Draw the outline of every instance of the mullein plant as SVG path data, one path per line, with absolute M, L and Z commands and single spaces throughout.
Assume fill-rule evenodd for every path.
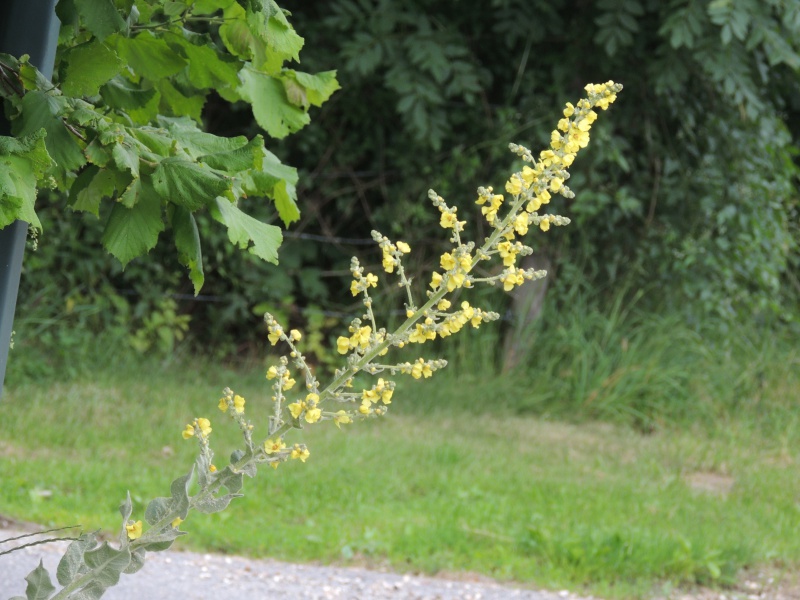
M 338 427 L 385 414 L 392 401 L 396 383 L 389 377 L 406 374 L 415 379 L 428 378 L 447 364 L 444 360 L 417 357 L 405 362 L 386 362 L 389 349 L 413 347 L 498 319 L 499 315 L 470 305 L 466 300 L 456 305 L 451 299 L 456 291 L 483 283 L 502 287 L 507 293 L 527 281 L 545 277 L 546 271 L 518 268 L 517 259 L 533 252 L 522 240 L 531 227 L 547 232 L 551 227 L 569 225 L 569 218 L 545 211 L 554 194 L 575 197 L 567 185 L 568 170 L 579 151 L 587 146 L 598 109 L 606 110 L 623 86 L 612 82 L 586 85 L 587 96 L 573 105 L 568 102 L 547 149 L 536 157 L 526 148 L 512 143 L 508 148 L 526 164 L 505 183 L 505 195 L 489 187 L 479 187 L 477 203 L 492 232 L 481 244 L 463 239 L 464 226 L 457 209 L 432 190 L 427 195 L 440 215 L 440 226 L 450 233 L 451 248 L 440 256 L 440 269 L 432 273 L 425 299 L 415 297 L 402 260 L 412 251 L 408 244 L 373 231 L 372 236 L 382 253 L 382 267 L 387 274 L 394 275 L 405 292 L 406 320 L 391 333 L 376 322 L 370 290 L 378 286 L 378 276 L 366 271 L 355 257 L 351 262 L 351 293 L 362 297 L 365 314 L 352 320 L 346 335 L 339 336 L 335 346 L 346 362 L 326 385 L 319 381 L 302 353 L 302 334 L 296 328 L 287 332 L 271 314 L 264 315 L 270 343 L 287 351 L 265 375 L 272 383 L 271 410 L 266 433 L 258 442 L 254 438 L 255 426 L 245 416 L 245 399 L 226 387 L 217 407 L 237 424 L 243 436 L 243 447 L 233 452 L 228 465 L 220 470 L 214 465 L 210 439 L 212 428 L 209 418 L 198 417 L 184 427 L 182 438 L 197 441 L 200 454 L 189 472 L 173 481 L 169 496 L 151 500 L 141 520 L 134 520 L 130 495 L 120 507 L 122 526 L 117 547 L 98 542 L 95 533 L 84 534 L 70 544 L 58 567 L 57 579 L 62 588 L 57 592 L 41 563 L 27 578 L 27 597 L 40 599 L 97 598 L 119 581 L 120 575 L 134 573 L 144 565 L 146 552 L 164 550 L 185 532 L 179 528 L 190 512 L 213 513 L 226 509 L 233 498 L 241 496 L 244 476 L 254 477 L 262 464 L 275 469 L 288 460 L 306 461 L 310 455 L 308 446 L 286 440 L 291 430 L 331 420 Z M 474 274 L 479 263 L 502 262 L 502 270 L 481 278 Z M 354 377 L 360 373 L 375 377 L 373 384 L 362 388 Z

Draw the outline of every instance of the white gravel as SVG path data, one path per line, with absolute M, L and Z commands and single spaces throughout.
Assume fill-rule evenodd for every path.
M 423 577 L 362 569 L 293 564 L 270 560 L 259 560 L 221 555 L 168 551 L 149 554 L 144 569 L 133 575 L 123 575 L 119 585 L 108 590 L 103 598 L 109 600 L 169 600 L 179 597 L 183 600 L 329 600 L 455 600 L 577 600 L 577 596 L 564 591 L 556 593 L 517 589 L 488 581 L 455 581 L 439 578 Z M 26 548 L 0 557 L 0 600 L 19 595 L 25 596 L 25 576 L 38 565 L 40 558 L 53 576 L 59 559 L 67 545 L 64 541 Z M 0 530 L 0 540 L 22 534 L 8 530 Z M 8 549 L 9 545 L 3 545 L 0 550 Z

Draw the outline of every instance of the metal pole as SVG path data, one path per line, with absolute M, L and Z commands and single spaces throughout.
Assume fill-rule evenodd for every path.
M 56 0 L 6 0 L 0 4 L 0 52 L 18 56 L 28 53 L 31 62 L 48 78 L 52 77 L 58 37 L 59 23 L 55 13 Z M 0 397 L 5 376 L 27 231 L 27 222 L 16 221 L 0 231 Z M 10 135 L 9 126 L 0 110 L 0 135 Z

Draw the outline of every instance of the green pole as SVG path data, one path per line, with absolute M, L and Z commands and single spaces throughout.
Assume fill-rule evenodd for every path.
M 59 22 L 55 13 L 56 0 L 3 0 L 0 4 L 0 52 L 18 56 L 28 53 L 31 62 L 49 79 L 52 75 L 58 38 Z M 19 220 L 0 230 L 0 396 L 2 392 L 8 357 L 28 224 Z M 0 111 L 0 135 L 10 135 L 9 125 Z

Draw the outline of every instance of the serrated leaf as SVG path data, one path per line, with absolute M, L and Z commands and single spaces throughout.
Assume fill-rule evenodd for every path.
M 117 188 L 117 179 L 114 172 L 106 170 L 100 170 L 96 167 L 92 166 L 80 174 L 70 190 L 70 205 L 73 210 L 88 212 L 99 218 L 99 208 L 103 199 L 113 197 Z M 88 179 L 88 183 L 84 182 Z
M 49 94 L 36 90 L 25 94 L 21 101 L 22 113 L 20 120 L 20 128 L 16 133 L 19 138 L 34 134 L 43 128 L 46 132 L 45 143 L 48 153 L 62 172 L 78 170 L 86 161 L 80 147 L 61 119 L 61 115 L 66 107 L 66 101 L 64 97 Z
M 102 236 L 103 246 L 125 266 L 134 258 L 145 254 L 156 245 L 158 236 L 164 229 L 164 225 L 161 215 L 161 201 L 155 193 L 143 193 L 133 208 L 127 208 L 121 204 L 114 205 Z
M 239 62 L 229 57 L 221 56 L 210 44 L 203 44 L 197 45 L 182 37 L 175 35 L 171 35 L 166 39 L 173 47 L 184 54 L 188 63 L 187 77 L 190 83 L 198 89 L 203 89 L 229 87 L 236 87 L 238 83 Z
M 122 205 L 128 208 L 132 208 L 137 203 L 142 191 L 142 186 L 141 179 L 135 177 L 124 190 L 122 194 L 120 195 L 119 200 Z
M 208 205 L 217 197 L 230 188 L 231 181 L 212 169 L 180 157 L 170 157 L 161 161 L 153 173 L 152 178 L 154 189 L 163 199 L 193 211 Z
M 217 211 L 213 212 L 215 218 L 227 227 L 229 240 L 240 248 L 247 248 L 250 252 L 263 259 L 274 264 L 278 264 L 278 256 L 277 251 L 282 241 L 282 233 L 278 227 L 263 223 L 246 214 L 233 204 L 222 198 L 216 198 L 215 203 Z
M 102 145 L 96 137 L 84 150 L 84 153 L 89 163 L 100 167 L 104 167 L 111 161 L 111 154 Z
M 201 156 L 223 152 L 229 152 L 247 144 L 247 137 L 241 136 L 228 138 L 214 135 L 200 130 L 195 122 L 187 118 L 173 118 L 160 116 L 157 123 L 168 130 L 174 137 L 182 149 L 193 158 L 197 159 Z
M 276 184 L 273 191 L 275 205 L 281 219 L 287 227 L 293 222 L 300 219 L 300 212 L 296 203 L 296 187 L 287 181 L 283 180 Z
M 227 494 L 216 498 L 211 497 L 195 502 L 194 507 L 198 512 L 205 514 L 212 514 L 224 510 L 230 503 L 232 499 L 243 496 L 240 494 Z
M 322 72 L 314 74 L 287 70 L 285 74 L 294 78 L 305 90 L 305 94 L 308 101 L 311 104 L 318 107 L 328 100 L 333 93 L 341 88 L 336 78 L 336 70 Z
M 134 178 L 139 178 L 139 155 L 137 149 L 126 140 L 120 143 L 114 144 L 111 154 L 118 169 L 129 171 Z
M 171 509 L 172 499 L 164 497 L 156 497 L 148 503 L 145 512 L 145 521 L 151 526 L 156 524 L 165 516 L 169 513 Z
M 48 571 L 43 566 L 41 559 L 39 565 L 24 578 L 28 584 L 26 588 L 26 594 L 27 600 L 47 600 L 55 590 L 50 578 Z
M 160 95 L 159 110 L 161 114 L 172 115 L 184 115 L 189 117 L 199 123 L 201 119 L 202 110 L 205 103 L 205 95 L 198 94 L 187 96 L 180 91 L 166 79 L 162 79 L 156 83 Z
M 20 139 L 0 136 L 0 229 L 18 219 L 28 222 L 41 231 L 41 224 L 35 212 L 35 202 L 37 194 L 37 183 L 52 163 L 44 144 L 44 130 L 39 130 L 33 134 Z
M 169 46 L 163 39 L 155 37 L 152 33 L 145 31 L 132 38 L 116 36 L 108 43 L 112 43 L 120 57 L 127 62 L 136 74 L 155 82 L 174 75 L 186 67 L 187 62 L 173 50 Z
M 245 143 L 235 149 L 199 156 L 198 161 L 206 164 L 215 169 L 226 171 L 233 173 L 261 167 L 265 154 L 264 141 L 262 136 L 258 135 L 248 143 L 244 137 L 232 138 Z
M 57 579 L 60 585 L 65 586 L 69 583 L 83 570 L 85 570 L 85 564 L 83 558 L 84 553 L 97 545 L 96 537 L 94 533 L 82 534 L 79 539 L 72 541 L 59 562 L 56 573 Z
M 125 23 L 115 6 L 113 0 L 72 0 L 77 11 L 81 19 L 91 33 L 101 41 L 110 35 L 123 29 L 125 25 Z
M 195 296 L 199 293 L 204 281 L 204 277 L 200 239 L 196 222 L 191 212 L 179 205 L 175 210 L 172 221 L 175 245 L 178 252 L 179 262 L 189 269 L 189 277 L 193 284 Z
M 61 88 L 64 93 L 71 96 L 93 96 L 99 94 L 99 88 L 119 73 L 123 67 L 123 63 L 113 50 L 95 38 L 87 43 L 76 46 L 66 52 L 63 59 L 66 63 L 66 73 Z
M 253 113 L 258 123 L 270 136 L 280 139 L 300 129 L 310 122 L 310 117 L 305 111 L 291 104 L 288 99 L 281 81 L 263 73 L 256 71 L 249 67 L 244 67 L 239 74 L 241 85 L 238 91 L 240 95 L 252 105 Z
M 115 77 L 101 87 L 100 93 L 106 105 L 110 107 L 130 111 L 145 109 L 154 104 L 154 100 L 158 94 L 154 89 L 140 89 L 133 84 L 119 77 Z M 157 100 L 154 105 L 157 107 Z
M 120 575 L 127 567 L 131 560 L 131 554 L 129 546 L 125 546 L 120 549 L 115 549 L 109 546 L 108 542 L 104 542 L 99 548 L 88 551 L 84 554 L 84 558 L 86 565 L 94 572 L 94 580 L 99 584 L 105 587 L 110 587 L 118 583 Z

